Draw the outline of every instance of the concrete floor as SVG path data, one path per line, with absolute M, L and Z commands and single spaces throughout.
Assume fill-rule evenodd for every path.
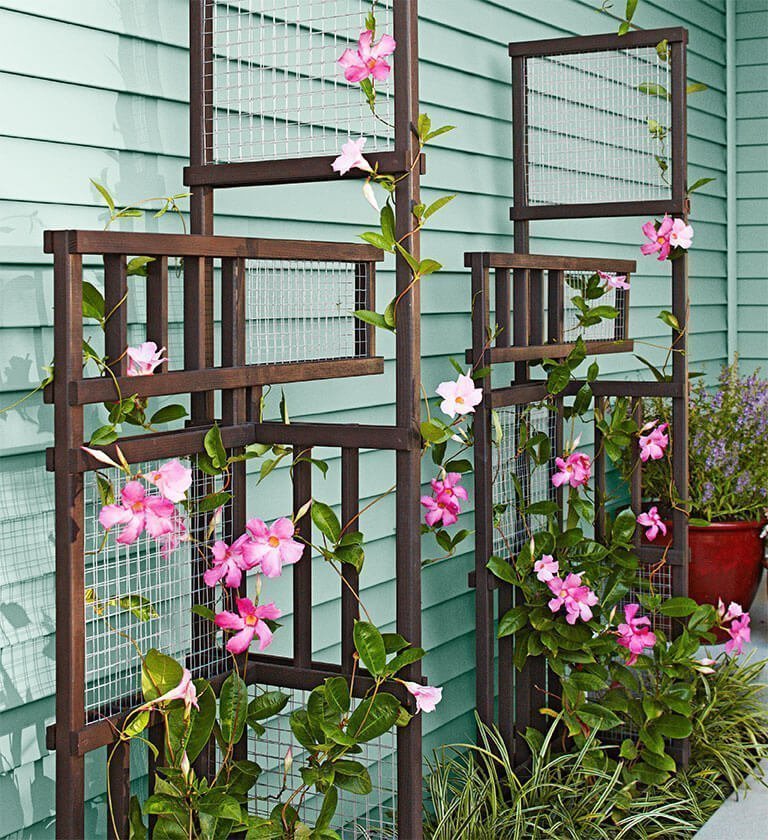
M 696 840 L 768 840 L 768 789 L 756 781 L 752 781 L 745 790 L 740 791 L 729 798 L 695 836 Z M 761 583 L 758 595 L 750 612 L 752 629 L 750 650 L 754 659 L 768 659 L 768 597 L 766 597 L 766 583 L 764 579 Z M 768 779 L 768 760 L 762 765 Z

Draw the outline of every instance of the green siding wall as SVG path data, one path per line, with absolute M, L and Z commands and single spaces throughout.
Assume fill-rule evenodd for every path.
M 738 247 L 737 270 L 738 304 L 737 316 L 738 338 L 737 345 L 744 370 L 762 364 L 764 369 L 768 352 L 768 0 L 736 0 L 736 97 L 737 241 Z
M 122 1 L 110 4 L 89 0 L 14 0 L 0 3 L 0 241 L 3 247 L 0 268 L 0 403 L 9 404 L 34 385 L 51 356 L 51 268 L 41 249 L 43 228 L 100 227 L 104 216 L 88 177 L 100 178 L 124 201 L 178 190 L 187 153 L 187 13 L 185 0 Z M 612 30 L 615 23 L 595 13 L 596 0 L 421 0 L 421 99 L 435 123 L 449 122 L 459 126 L 430 152 L 424 186 L 425 201 L 445 192 L 459 193 L 424 239 L 424 251 L 444 262 L 447 271 L 423 286 L 423 379 L 430 393 L 448 370 L 446 355 L 460 357 L 469 342 L 469 293 L 462 253 L 471 249 L 513 249 L 508 209 L 511 199 L 511 149 L 508 41 Z M 0 520 L 0 806 L 2 835 L 51 837 L 54 762 L 45 749 L 45 726 L 53 717 L 54 649 L 52 486 L 43 469 L 42 451 L 52 440 L 52 411 L 37 398 L 0 417 Z M 692 98 L 689 111 L 691 179 L 706 176 L 718 178 L 693 204 L 696 247 L 690 262 L 693 305 L 692 364 L 711 373 L 726 357 L 725 44 L 724 0 L 680 0 L 673 4 L 644 0 L 636 22 L 645 27 L 685 24 L 690 28 L 690 77 L 708 84 L 709 90 Z M 429 680 L 445 686 L 445 702 L 425 722 L 427 748 L 471 735 L 473 701 L 473 605 L 466 581 L 473 560 L 469 547 L 463 555 L 424 570 L 424 632 Z M 351 240 L 360 230 L 368 207 L 359 200 L 359 185 L 325 184 L 296 188 L 224 191 L 217 195 L 217 230 L 221 233 Z M 391 419 L 392 343 L 384 337 L 380 346 L 388 361 L 384 378 L 332 386 L 316 383 L 289 389 L 292 414 L 327 419 Z M 639 220 L 547 222 L 533 226 L 534 251 L 639 258 Z M 393 505 L 387 501 L 364 523 L 370 546 L 366 598 L 378 620 L 393 618 Z M 668 284 L 654 260 L 643 261 L 633 284 L 633 334 L 652 345 L 663 341 L 655 315 Z M 317 652 L 334 656 L 335 585 L 320 574 Z M 370 452 L 364 456 L 362 492 L 370 500 L 391 484 L 391 457 Z M 766 203 L 767 189 L 755 194 L 746 156 L 759 157 L 758 143 L 766 128 L 766 108 L 747 141 L 743 131 L 744 194 Z M 279 515 L 288 503 L 286 476 L 278 476 L 267 491 L 252 490 L 263 516 Z M 95 756 L 89 777 L 90 831 L 103 832 L 103 776 Z M 608 356 L 605 371 L 636 375 L 635 360 Z M 327 498 L 338 494 L 338 463 L 332 453 Z M 147 220 L 146 229 L 172 230 L 172 220 Z M 742 262 L 742 285 L 762 275 Z M 383 271 L 380 300 L 392 289 L 391 272 Z M 642 344 L 637 352 L 657 360 L 661 351 Z M 750 332 L 746 306 L 741 322 L 745 340 Z M 742 28 L 754 36 L 746 13 Z

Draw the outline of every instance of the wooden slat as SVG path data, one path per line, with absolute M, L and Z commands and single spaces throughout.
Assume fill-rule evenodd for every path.
M 641 216 L 645 217 L 665 214 L 680 215 L 685 211 L 685 200 L 671 198 L 667 200 L 632 201 L 559 205 L 530 205 L 510 208 L 510 219 L 514 221 L 573 218 L 585 218 L 629 216 Z M 616 270 L 611 268 L 601 270 Z
M 341 603 L 341 643 L 342 649 L 341 664 L 345 673 L 351 673 L 354 666 L 353 658 L 354 648 L 353 636 L 354 624 L 359 617 L 359 574 L 352 565 L 345 562 L 342 566 Z M 341 453 L 341 515 L 342 527 L 347 533 L 359 530 L 359 523 L 357 519 L 359 511 L 359 450 L 344 446 Z
M 296 525 L 296 539 L 306 544 L 301 559 L 293 566 L 293 658 L 296 667 L 305 668 L 310 666 L 312 655 L 312 550 L 310 545 L 312 537 L 312 520 L 307 512 Z M 310 447 L 294 447 L 292 472 L 293 490 L 293 506 L 294 516 L 312 498 L 311 464 L 307 459 L 313 454 Z
M 687 43 L 687 30 L 681 27 L 669 27 L 646 30 L 632 30 L 623 35 L 613 33 L 583 36 L 574 36 L 532 40 L 510 43 L 508 50 L 510 57 L 524 57 L 558 55 L 596 51 L 628 49 L 647 46 L 654 46 L 664 39 L 671 43 L 678 42 Z
M 158 348 L 168 347 L 168 258 L 160 255 L 147 265 L 146 292 L 146 340 L 155 342 Z
M 130 775 L 130 741 L 118 741 L 109 751 L 108 768 L 109 790 L 107 824 L 107 835 L 110 840 L 124 840 L 129 837 L 129 829 Z
M 575 343 L 562 343 L 560 344 L 539 344 L 527 346 L 495 347 L 491 349 L 490 354 L 491 363 L 496 364 L 507 362 L 534 361 L 545 358 L 554 359 L 566 358 L 575 347 Z M 596 355 L 632 352 L 634 345 L 632 340 L 607 340 L 603 341 L 586 341 L 587 355 Z M 466 357 L 469 362 L 470 351 L 466 351 Z
M 128 364 L 126 352 L 128 342 L 127 331 L 127 301 L 128 291 L 125 256 L 118 254 L 104 255 L 104 297 L 106 322 L 105 327 L 105 352 L 110 370 L 118 378 L 126 375 Z M 117 398 L 113 391 L 113 399 Z
M 634 273 L 637 265 L 635 261 L 625 260 L 607 259 L 600 257 L 581 257 L 546 255 L 523 253 L 485 252 L 468 252 L 464 255 L 466 267 L 470 267 L 474 253 L 478 253 L 483 265 L 492 268 L 529 269 L 579 271 L 599 270 L 618 273 Z

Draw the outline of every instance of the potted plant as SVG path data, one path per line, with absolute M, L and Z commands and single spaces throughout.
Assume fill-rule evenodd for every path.
M 715 604 L 720 597 L 727 603 L 733 601 L 748 609 L 754 599 L 760 580 L 764 555 L 763 532 L 768 494 L 768 380 L 761 379 L 758 371 L 749 376 L 741 376 L 736 362 L 723 368 L 716 389 L 709 388 L 700 381 L 691 385 L 689 392 L 689 542 L 690 548 L 689 595 L 698 602 Z M 671 440 L 663 458 L 647 460 L 643 467 L 643 494 L 651 509 L 656 506 L 666 526 L 669 540 L 671 511 L 678 502 L 671 476 L 671 452 L 675 443 Z M 669 409 L 661 400 L 646 401 L 646 416 L 668 419 Z

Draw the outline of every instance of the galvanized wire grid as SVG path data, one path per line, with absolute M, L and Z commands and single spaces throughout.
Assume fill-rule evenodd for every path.
M 652 200 L 662 200 L 670 197 L 671 169 L 662 174 L 661 164 L 670 168 L 671 134 L 662 142 L 651 134 L 651 120 L 669 132 L 671 124 L 671 104 L 663 92 L 671 92 L 670 65 L 659 58 L 653 46 L 632 49 L 527 58 L 526 63 L 527 110 L 526 152 L 527 156 L 527 205 L 546 205 Z M 660 94 L 643 92 L 640 86 L 647 86 Z
M 345 840 L 396 840 L 397 786 L 396 731 L 390 731 L 380 737 L 362 745 L 362 752 L 350 757 L 367 767 L 373 786 L 371 793 L 363 796 L 339 789 L 338 807 L 331 826 Z M 267 731 L 259 738 L 249 729 L 249 756 L 261 766 L 262 770 L 255 789 L 256 796 L 255 809 L 260 815 L 267 815 L 278 802 L 285 802 L 290 793 L 302 784 L 300 770 L 306 756 L 306 751 L 293 736 L 289 722 L 291 712 L 305 707 L 309 692 L 272 686 L 258 685 L 249 688 L 253 697 L 266 690 L 279 690 L 289 695 L 289 701 L 281 713 L 262 723 Z M 306 796 L 298 809 L 300 818 L 313 825 L 319 814 L 323 796 L 313 791 Z M 292 752 L 293 762 L 284 785 L 285 771 L 285 757 L 290 747 Z M 295 799 L 291 804 L 297 806 Z
M 368 308 L 367 268 L 365 264 L 342 262 L 267 260 L 247 260 L 246 267 L 246 350 L 248 364 L 281 363 L 367 356 L 366 328 L 352 313 L 357 309 Z
M 90 719 L 119 713 L 133 707 L 139 699 L 141 664 L 136 647 L 122 633 L 130 636 L 142 653 L 155 648 L 183 663 L 197 676 L 211 676 L 221 670 L 228 657 L 222 645 L 220 634 L 211 625 L 211 632 L 193 640 L 191 606 L 203 603 L 215 609 L 219 590 L 212 590 L 192 573 L 192 563 L 201 551 L 208 556 L 199 533 L 197 546 L 185 540 L 164 556 L 159 543 L 145 532 L 134 544 L 125 546 L 116 542 L 117 529 L 112 529 L 106 538 L 98 519 L 102 503 L 98 488 L 96 472 L 87 472 L 84 483 L 85 591 L 85 660 L 86 666 L 85 709 Z M 213 478 L 193 469 L 193 482 L 187 497 L 193 503 L 213 491 Z M 126 477 L 115 469 L 106 467 L 98 472 L 110 481 L 118 498 Z M 120 599 L 135 595 L 145 599 L 136 608 L 147 610 L 138 617 L 120 605 Z M 219 516 L 213 537 L 231 541 L 226 516 Z M 146 474 L 160 466 L 160 461 L 133 465 L 132 470 Z M 147 492 L 157 493 L 152 485 L 147 485 Z
M 591 309 L 597 306 L 613 306 L 619 311 L 616 319 L 604 318 L 600 323 L 585 327 L 581 326 L 578 319 L 581 314 L 573 302 L 574 297 L 583 296 L 590 278 L 596 273 L 592 271 L 566 271 L 564 279 L 564 337 L 566 341 L 575 341 L 578 334 L 586 341 L 622 339 L 626 338 L 626 320 L 625 315 L 627 290 L 609 288 L 602 298 L 586 302 Z
M 546 519 L 540 516 L 527 516 L 527 526 L 517 511 L 533 502 L 554 499 L 554 490 L 551 480 L 553 468 L 554 449 L 557 415 L 543 406 L 530 409 L 524 406 L 510 406 L 497 409 L 498 418 L 502 431 L 502 440 L 493 449 L 493 506 L 505 506 L 503 511 L 495 511 L 496 523 L 494 529 L 493 550 L 496 555 L 507 558 L 517 553 L 530 538 L 532 533 L 545 525 Z M 552 455 L 548 464 L 538 466 L 533 463 L 527 454 L 519 452 L 519 426 L 524 419 L 528 424 L 531 434 L 541 430 L 549 436 Z M 525 497 L 518 499 L 512 476 L 517 476 Z
M 203 73 L 213 96 L 213 125 L 205 139 L 206 163 L 213 163 L 300 158 L 335 154 L 349 137 L 367 136 L 366 152 L 392 150 L 394 143 L 393 72 L 386 81 L 376 82 L 378 120 L 374 117 L 357 84 L 347 82 L 337 61 L 346 48 L 357 49 L 357 41 L 372 6 L 371 0 L 207 0 L 204 11 L 205 22 L 212 29 L 213 55 L 206 56 Z M 383 34 L 393 34 L 392 0 L 376 1 L 377 39 Z M 395 56 L 385 59 L 392 67 Z

